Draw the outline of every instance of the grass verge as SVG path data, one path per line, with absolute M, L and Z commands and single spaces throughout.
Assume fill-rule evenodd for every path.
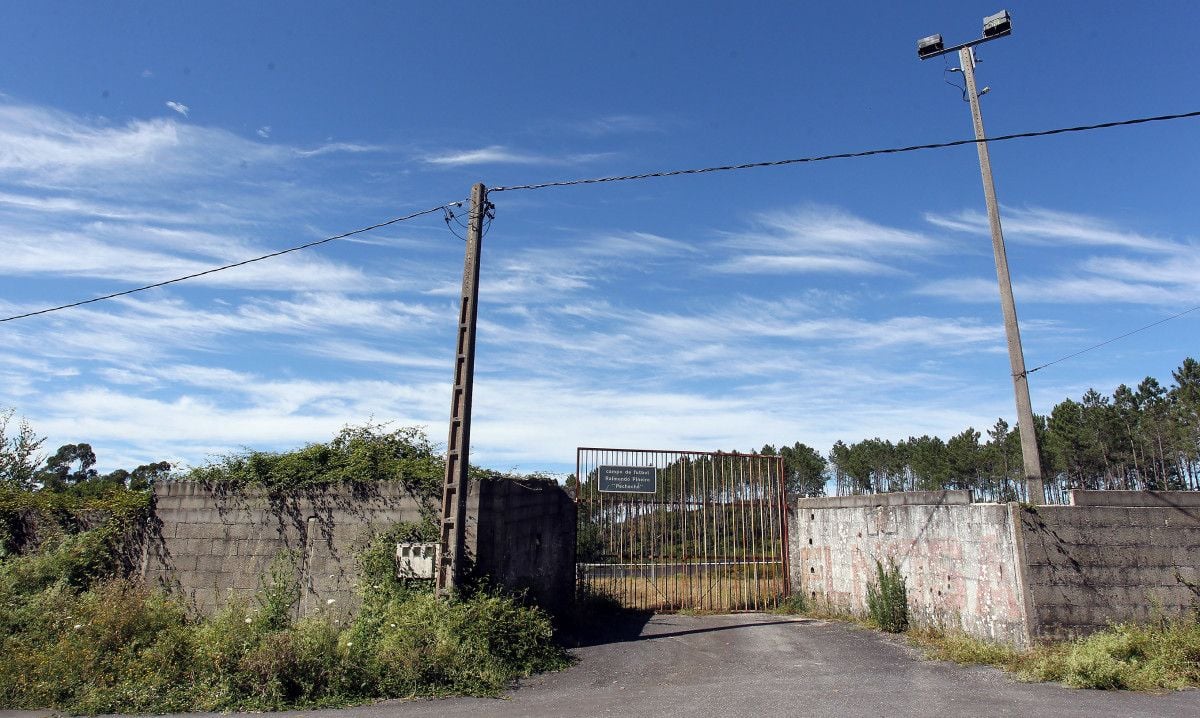
M 1200 687 L 1200 620 L 1194 615 L 1182 619 L 1149 625 L 1118 624 L 1086 637 L 1064 642 L 1045 644 L 1023 651 L 1006 645 L 983 641 L 962 634 L 913 629 L 908 635 L 930 658 L 965 664 L 979 664 L 999 667 L 1030 681 L 1051 681 L 1078 688 L 1160 691 Z

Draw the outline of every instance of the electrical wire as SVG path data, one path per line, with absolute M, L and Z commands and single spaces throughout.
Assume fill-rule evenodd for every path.
M 1010 134 L 981 139 L 966 139 L 944 142 L 797 158 L 698 168 L 662 171 L 625 175 L 492 187 L 488 193 L 596 184 L 750 169 L 771 167 L 891 154 L 946 148 L 979 143 L 991 143 L 1019 139 L 1039 137 L 1155 122 L 1175 120 L 1200 116 L 1200 110 L 1184 113 L 1137 118 L 1096 124 Z
M 16 315 L 0 318 L 1 323 L 49 313 L 124 296 L 192 279 L 313 247 L 337 240 L 361 234 L 443 210 L 445 208 L 459 203 L 450 203 L 437 206 L 318 240 L 256 257 L 159 282 L 92 298 Z
M 1045 368 L 1073 358 L 1120 340 L 1196 311 L 1200 310 L 1200 306 L 1195 306 L 1183 311 L 1126 333 L 1109 339 L 1089 347 L 1046 363 L 1024 372 L 1026 376 Z

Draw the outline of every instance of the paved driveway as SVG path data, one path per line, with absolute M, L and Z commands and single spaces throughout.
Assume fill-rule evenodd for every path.
M 1200 690 L 1157 695 L 1067 689 L 1056 685 L 1019 683 L 997 669 L 959 666 L 922 660 L 901 641 L 849 625 L 767 614 L 742 614 L 722 616 L 655 616 L 647 622 L 615 627 L 615 638 L 574 649 L 581 660 L 571 669 L 530 679 L 503 699 L 456 699 L 384 702 L 354 709 L 292 712 L 291 718 L 368 718 L 524 716 L 822 716 L 939 716 L 1051 716 L 1058 718 L 1105 716 L 1200 716 Z

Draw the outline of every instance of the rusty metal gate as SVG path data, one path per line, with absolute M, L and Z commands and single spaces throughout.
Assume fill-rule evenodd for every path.
M 578 510 L 577 573 L 580 594 L 603 594 L 630 608 L 657 611 L 698 610 L 724 612 L 773 608 L 789 591 L 786 506 L 781 457 L 734 453 L 578 448 L 574 491 Z

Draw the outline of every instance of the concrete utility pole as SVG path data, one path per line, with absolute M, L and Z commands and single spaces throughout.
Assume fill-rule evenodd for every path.
M 999 287 L 1015 396 L 1025 478 L 1027 499 L 1032 504 L 1044 504 L 1044 487 L 1033 415 L 1029 393 L 1021 339 L 991 167 L 987 142 L 976 142 L 981 172 Z M 959 49 L 960 66 L 966 81 L 966 93 L 970 102 L 976 140 L 986 139 L 974 73 L 975 58 L 972 46 Z
M 983 37 L 947 48 L 940 34 L 924 37 L 917 41 L 917 56 L 923 60 L 957 51 L 966 83 L 965 94 L 970 104 L 991 233 L 1018 416 L 1027 499 L 1031 504 L 1041 504 L 1045 502 L 1044 487 L 1022 346 L 990 162 L 979 102 L 980 92 L 976 90 L 974 46 L 1010 35 L 1012 31 L 1010 13 L 1003 10 L 983 19 Z
M 489 208 L 486 189 L 481 182 L 472 187 L 469 212 L 452 397 L 445 477 L 442 500 L 441 530 L 436 585 L 438 596 L 445 596 L 462 585 L 466 523 L 466 498 L 469 474 L 469 452 L 479 277 L 483 219 Z

